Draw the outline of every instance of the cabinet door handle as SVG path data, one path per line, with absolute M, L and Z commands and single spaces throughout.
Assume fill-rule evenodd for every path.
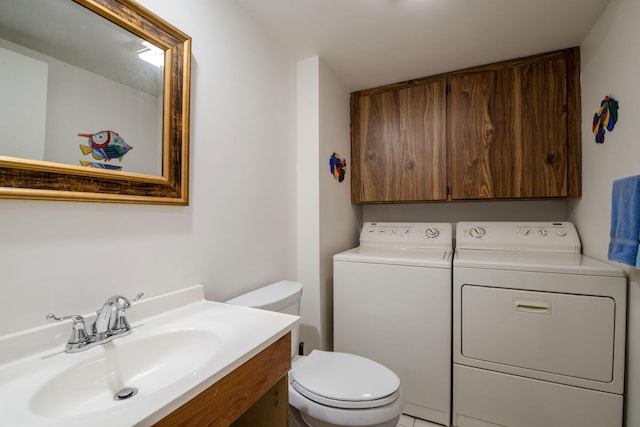
M 526 299 L 513 299 L 513 311 L 519 311 L 528 313 L 539 314 L 552 314 L 552 305 L 551 301 L 532 300 Z

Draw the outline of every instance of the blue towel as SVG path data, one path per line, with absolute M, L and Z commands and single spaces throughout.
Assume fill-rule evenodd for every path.
M 636 266 L 638 261 L 638 248 L 640 240 L 640 175 L 621 179 L 613 181 L 612 198 L 610 241 L 608 255 L 608 259 L 614 261 L 629 265 Z

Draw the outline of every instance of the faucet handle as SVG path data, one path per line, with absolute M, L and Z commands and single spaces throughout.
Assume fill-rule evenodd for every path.
M 130 300 L 123 296 L 119 295 L 115 295 L 109 298 L 107 301 L 113 303 L 117 310 L 121 310 L 130 308 L 130 303 L 137 301 L 144 295 L 141 291 L 136 297 Z
M 71 319 L 73 322 L 72 328 L 73 327 L 71 336 L 66 346 L 66 351 L 72 351 L 77 350 L 87 344 L 90 340 L 86 330 L 84 318 L 79 315 L 71 315 L 60 317 L 56 317 L 53 313 L 49 313 L 46 317 L 50 322 L 57 322 Z
M 134 299 L 130 300 L 124 297 L 118 296 L 115 300 L 116 311 L 116 315 L 114 324 L 112 328 L 113 333 L 120 334 L 127 332 L 131 329 L 126 316 L 125 310 L 130 308 L 130 303 L 141 299 L 144 294 L 141 291 Z

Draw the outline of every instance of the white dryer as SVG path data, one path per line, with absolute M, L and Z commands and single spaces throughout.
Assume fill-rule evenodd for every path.
M 400 378 L 405 404 L 404 413 L 444 425 L 450 426 L 451 388 L 451 277 L 452 255 L 452 225 L 440 223 L 378 223 L 364 223 L 360 238 L 360 246 L 334 256 L 334 347 L 336 351 L 358 354 L 376 361 L 393 370 Z
M 614 266 L 581 255 L 580 241 L 575 226 L 567 222 L 549 223 L 462 222 L 457 224 L 453 276 L 453 425 L 457 427 L 622 427 L 624 380 L 627 277 Z

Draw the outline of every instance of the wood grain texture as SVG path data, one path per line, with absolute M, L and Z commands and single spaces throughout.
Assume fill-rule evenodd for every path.
M 448 109 L 448 141 L 450 153 L 450 179 L 453 199 L 497 199 L 575 197 L 580 194 L 580 130 L 577 124 L 579 109 L 579 82 L 576 78 L 576 48 L 450 73 L 449 78 L 450 89 Z
M 262 397 L 279 381 L 286 377 L 291 365 L 291 334 L 289 333 L 211 386 L 196 397 L 167 416 L 153 426 L 158 427 L 227 427 L 235 421 Z M 281 419 L 283 410 L 288 411 L 288 405 L 273 406 L 275 419 Z
M 580 48 L 574 48 L 563 51 L 567 67 L 567 117 L 568 129 L 567 178 L 568 184 L 567 197 L 574 198 L 579 198 L 582 194 L 582 162 L 582 151 L 581 122 L 582 118 L 581 105 L 580 64 Z
M 448 138 L 451 156 L 451 167 L 450 180 L 453 199 L 478 199 L 499 197 L 496 181 L 513 185 L 513 177 L 516 173 L 513 162 L 496 162 L 498 158 L 513 157 L 510 144 L 505 143 L 510 140 L 503 96 L 502 74 L 494 69 L 483 72 L 475 72 L 451 76 L 449 80 L 450 90 L 448 105 Z
M 361 191 L 363 201 L 384 201 L 393 200 L 392 192 L 394 187 L 395 175 L 394 170 L 399 154 L 399 111 L 396 94 L 392 91 L 363 96 L 360 99 L 360 141 L 361 151 L 360 155 Z
M 446 73 L 442 76 L 435 76 L 358 91 L 351 94 L 352 203 L 371 203 L 452 200 L 519 199 L 580 197 L 581 191 L 581 126 L 579 66 L 579 47 Z M 449 186 L 450 196 L 444 190 Z
M 287 427 L 289 419 L 288 412 L 288 377 L 284 376 L 266 393 L 234 422 L 232 423 L 231 427 Z
M 519 161 L 523 164 L 521 186 L 518 196 L 526 198 L 543 197 L 567 197 L 567 152 L 568 148 L 566 70 L 566 65 L 564 59 L 553 59 L 539 63 L 520 66 L 515 68 L 514 94 L 518 97 L 519 113 L 513 120 L 520 125 L 519 142 L 523 152 L 523 158 Z
M 446 84 L 446 77 L 424 79 L 417 83 L 413 81 L 392 85 L 380 90 L 369 90 L 351 95 L 352 136 L 352 203 L 408 201 L 442 200 L 446 198 Z
M 399 154 L 392 196 L 398 196 L 405 201 L 446 200 L 446 83 L 443 79 L 430 83 L 413 86 L 398 90 L 398 94 L 400 113 L 400 137 Z

